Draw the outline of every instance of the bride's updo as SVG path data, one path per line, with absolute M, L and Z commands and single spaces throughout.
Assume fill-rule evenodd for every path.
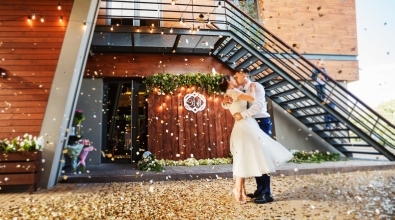
M 228 88 L 230 79 L 230 77 L 231 76 L 227 75 L 225 76 L 220 79 L 218 84 L 219 88 L 220 91 L 225 93 Z

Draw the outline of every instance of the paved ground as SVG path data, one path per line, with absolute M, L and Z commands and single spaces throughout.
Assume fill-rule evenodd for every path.
M 170 167 L 165 167 L 165 171 L 160 173 L 150 172 L 143 172 L 136 169 L 135 164 L 122 164 L 109 163 L 95 166 L 88 166 L 88 170 L 87 173 L 77 174 L 72 174 L 70 169 L 64 171 L 59 179 L 63 183 L 89 183 L 124 182 L 139 182 L 146 181 L 191 180 L 203 179 L 207 178 L 211 179 L 224 178 L 232 178 L 232 165 L 218 165 L 206 166 L 188 167 L 184 166 Z M 395 162 L 383 161 L 357 160 L 348 160 L 350 161 L 315 163 L 306 163 L 302 164 L 288 163 L 282 165 L 278 167 L 276 173 L 272 173 L 273 176 L 280 175 L 291 176 L 298 175 L 339 173 L 350 172 L 376 170 L 395 169 Z
M 395 169 L 378 171 L 359 171 L 346 173 L 279 176 L 272 176 L 272 192 L 276 201 L 269 204 L 259 205 L 250 202 L 244 205 L 237 204 L 231 191 L 234 186 L 234 179 L 206 179 L 187 181 L 161 181 L 143 182 L 58 184 L 53 189 L 41 190 L 30 196 L 26 191 L 1 192 L 0 197 L 0 219 L 165 219 L 328 219 L 395 219 Z M 252 192 L 255 186 L 255 179 L 248 179 L 246 183 L 247 191 Z M 300 170 L 306 165 L 298 165 Z M 293 169 L 295 165 L 289 165 Z

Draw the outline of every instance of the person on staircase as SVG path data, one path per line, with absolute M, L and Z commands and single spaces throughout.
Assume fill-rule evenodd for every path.
M 335 117 L 328 113 L 329 114 L 324 115 L 324 120 L 326 123 L 326 129 L 328 130 L 333 129 L 333 126 L 332 128 L 331 123 L 335 122 L 336 129 L 341 129 L 339 121 L 335 118 Z M 331 107 L 331 108 L 335 109 L 335 105 L 333 101 L 333 95 L 331 94 L 326 93 L 326 97 L 325 103 Z
M 327 79 L 328 81 L 327 73 L 325 67 L 325 62 L 323 59 L 319 59 L 321 60 L 318 60 L 317 65 L 320 68 L 318 69 L 314 68 L 313 71 L 312 77 L 314 81 L 313 84 L 315 85 L 317 92 L 317 97 L 323 101 L 325 100 L 326 85 Z M 324 74 L 320 73 L 323 72 Z M 321 71 L 321 72 L 319 71 L 320 69 Z

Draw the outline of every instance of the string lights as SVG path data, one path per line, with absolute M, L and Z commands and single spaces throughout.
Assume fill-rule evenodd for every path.
M 40 17 L 40 21 L 43 22 L 44 22 L 44 19 L 42 15 Z
M 59 1 L 58 5 L 57 9 L 58 7 L 58 10 L 61 10 L 61 3 Z
M 60 16 L 59 21 L 59 22 L 63 22 L 63 16 Z

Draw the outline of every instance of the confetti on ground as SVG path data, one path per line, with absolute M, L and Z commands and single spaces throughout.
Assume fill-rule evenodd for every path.
M 66 184 L 59 184 L 51 189 L 38 191 L 31 196 L 27 192 L 3 191 L 0 195 L 0 209 L 1 217 L 5 219 L 43 219 L 49 217 L 53 219 L 390 219 L 394 216 L 395 178 L 395 170 L 387 170 L 336 174 L 277 176 L 272 176 L 272 193 L 276 201 L 269 204 L 258 205 L 251 202 L 240 206 L 235 200 L 231 192 L 234 186 L 234 179 L 208 179 L 185 181 L 181 181 L 122 183 Z M 253 192 L 255 185 L 255 179 L 251 178 L 246 180 L 247 192 Z

